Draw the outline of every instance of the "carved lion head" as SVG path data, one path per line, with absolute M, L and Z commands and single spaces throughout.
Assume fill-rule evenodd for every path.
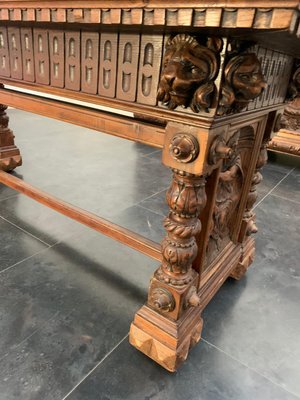
M 215 86 L 213 82 L 218 72 L 219 64 L 218 50 L 220 50 L 221 44 L 221 39 L 209 39 L 206 46 L 200 44 L 196 38 L 185 34 L 179 34 L 168 40 L 163 61 L 163 69 L 158 90 L 157 99 L 167 105 L 169 109 L 174 109 L 178 106 L 186 107 L 190 106 L 194 112 L 198 112 L 202 109 L 207 110 L 211 104 L 211 98 L 215 90 Z
M 242 109 L 252 100 L 259 96 L 262 92 L 266 85 L 262 72 L 260 63 L 257 57 L 254 53 L 246 53 L 234 57 L 228 62 L 225 68 L 225 82 L 222 88 L 222 96 L 220 100 L 218 113 L 222 115 L 228 111 L 233 105 L 237 109 Z

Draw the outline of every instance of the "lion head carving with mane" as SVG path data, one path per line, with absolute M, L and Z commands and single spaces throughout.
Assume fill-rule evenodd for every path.
M 177 106 L 190 107 L 194 112 L 198 112 L 202 110 L 207 111 L 211 105 L 213 97 L 216 91 L 214 81 L 217 75 L 219 68 L 219 52 L 222 46 L 222 39 L 216 39 L 208 38 L 205 46 L 200 44 L 196 38 L 186 34 L 180 34 L 170 38 L 167 43 L 163 61 L 163 68 L 158 90 L 157 99 L 167 105 L 169 109 L 174 110 Z
M 266 86 L 266 83 L 263 76 L 260 62 L 255 53 L 245 53 L 235 56 L 230 59 L 225 68 L 224 74 L 225 80 L 223 83 L 220 101 L 218 111 L 218 115 L 223 115 L 232 112 L 241 110 L 246 107 L 248 103 L 258 97 L 262 92 Z

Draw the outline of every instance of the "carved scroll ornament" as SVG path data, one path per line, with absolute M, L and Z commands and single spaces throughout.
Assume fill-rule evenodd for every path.
M 249 102 L 258 97 L 266 86 L 266 83 L 263 76 L 260 62 L 254 53 L 245 53 L 243 54 L 237 55 L 230 59 L 225 68 L 223 84 L 217 114 L 222 115 L 227 114 L 241 110 L 247 106 Z
M 177 106 L 190 107 L 194 112 L 198 112 L 202 110 L 207 111 L 211 106 L 216 90 L 214 82 L 219 69 L 219 52 L 222 46 L 222 39 L 208 39 L 206 45 L 201 45 L 196 38 L 185 34 L 179 34 L 174 37 L 169 39 L 167 43 L 163 61 L 163 70 L 161 76 L 158 90 L 157 99 L 167 105 L 169 109 L 174 110 Z

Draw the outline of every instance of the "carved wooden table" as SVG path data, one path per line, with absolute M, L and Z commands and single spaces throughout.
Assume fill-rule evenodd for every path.
M 297 37 L 299 30 L 298 2 L 293 0 L 279 0 L 225 1 L 206 1 L 203 6 L 197 1 L 126 0 L 114 1 L 18 1 L 2 0 L 0 6 L 0 103 L 140 142 L 163 148 L 163 164 L 173 169 L 173 179 L 166 196 L 170 211 L 164 222 L 166 233 L 161 246 L 130 231 L 45 193 L 8 173 L 23 162 L 9 127 L 4 105 L 0 109 L 0 182 L 159 261 L 158 268 L 151 280 L 147 302 L 136 314 L 130 330 L 130 343 L 170 371 L 174 371 L 187 356 L 190 348 L 200 340 L 202 325 L 201 312 L 223 283 L 230 276 L 239 280 L 253 260 L 255 249 L 253 236 L 257 229 L 252 208 L 257 196 L 256 187 L 261 180 L 260 170 L 267 160 L 266 145 L 283 109 L 294 58 L 300 55 Z M 17 89 L 27 89 L 132 112 L 132 118 L 21 92 Z M 4 86 L 11 85 L 16 89 L 9 89 Z

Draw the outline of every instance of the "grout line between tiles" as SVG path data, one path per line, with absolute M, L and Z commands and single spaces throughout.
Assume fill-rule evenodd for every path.
M 273 192 L 281 183 L 281 182 L 289 176 L 295 169 L 294 167 L 293 169 L 292 169 L 277 183 L 266 195 L 254 206 L 252 210 L 253 210 L 259 206 L 259 204 L 261 204 L 267 196 Z
M 120 345 L 128 336 L 128 334 L 125 335 L 109 352 L 90 370 L 88 374 L 79 381 L 72 389 L 72 390 L 63 397 L 62 400 L 66 400 L 81 384 L 82 383 L 94 372 L 94 370 L 104 362 L 106 358 L 108 358 Z
M 17 193 L 13 195 L 11 195 L 9 196 L 4 198 L 0 198 L 0 202 L 3 201 L 16 197 L 20 195 L 21 194 Z
M 206 340 L 202 337 L 201 340 L 202 341 L 224 354 L 233 360 L 237 362 L 250 370 L 261 376 L 276 386 L 279 387 L 288 393 L 295 396 L 295 397 L 300 399 L 299 395 L 289 390 L 288 390 L 283 386 L 274 381 L 260 372 L 253 368 L 248 365 L 242 361 L 236 358 L 230 354 L 223 350 L 217 346 Z
M 9 355 L 10 352 L 15 350 L 17 349 L 24 343 L 34 335 L 38 332 L 42 330 L 46 324 L 50 322 L 52 320 L 58 315 L 59 315 L 59 311 L 56 311 L 50 318 L 43 322 L 42 326 L 41 326 L 25 338 L 19 343 L 16 346 L 9 349 L 8 353 L 7 353 L 3 356 L 0 358 L 0 362 Z
M 137 204 L 138 207 L 143 208 L 143 209 L 155 214 L 163 218 L 165 217 L 164 215 L 157 212 L 153 210 L 148 209 L 148 208 L 143 206 L 139 204 Z
M 43 249 L 25 258 L 10 266 L 0 271 L 0 275 L 1 274 L 22 263 L 27 260 L 32 258 L 33 257 L 46 251 L 52 248 L 54 246 L 50 246 L 48 247 Z
M 6 219 L 5 217 L 1 216 L 0 217 L 0 218 L 7 222 L 8 223 L 12 225 L 23 232 L 27 234 L 33 238 L 39 241 L 44 244 L 48 247 L 51 247 L 51 244 L 47 243 L 41 239 L 32 234 L 19 226 L 12 222 Z
M 285 201 L 289 201 L 291 202 L 299 205 L 300 203 L 300 201 L 294 200 L 283 196 L 277 195 L 279 194 L 272 193 L 271 195 L 276 197 Z
M 147 154 L 142 155 L 142 157 L 147 157 L 151 155 L 155 154 L 162 151 L 162 149 L 157 149 Z

